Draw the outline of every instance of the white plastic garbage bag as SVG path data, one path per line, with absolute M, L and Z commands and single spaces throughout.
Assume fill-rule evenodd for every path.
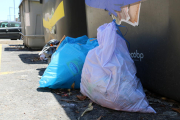
M 47 59 L 44 53 L 43 52 L 40 56 L 40 58 L 43 62 L 43 60 L 47 60 Z
M 117 31 L 115 22 L 112 22 L 108 24 L 107 23 L 103 25 L 98 28 L 97 38 L 99 46 L 89 51 L 84 64 L 82 72 L 81 84 L 80 86 L 82 94 L 89 97 L 93 101 L 101 106 L 117 110 L 133 112 L 156 113 L 154 109 L 150 106 L 147 100 L 140 81 L 136 76 L 136 69 L 133 61 L 129 54 L 125 41 L 121 36 L 117 34 L 116 29 Z

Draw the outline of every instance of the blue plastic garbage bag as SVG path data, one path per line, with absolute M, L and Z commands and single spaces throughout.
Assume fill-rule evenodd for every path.
M 88 52 L 90 50 L 98 46 L 98 44 L 97 40 L 91 38 L 89 40 L 87 36 L 83 36 L 81 37 L 76 38 L 66 37 L 65 39 L 60 45 L 58 48 L 58 50 L 53 54 L 52 59 L 50 63 L 46 69 L 44 73 L 39 82 L 41 88 L 42 87 L 48 87 L 53 89 L 64 88 L 69 89 L 74 82 L 75 84 L 75 89 L 79 89 L 80 87 L 80 83 L 82 70 L 85 59 Z

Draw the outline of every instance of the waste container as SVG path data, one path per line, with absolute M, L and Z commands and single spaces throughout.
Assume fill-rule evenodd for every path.
M 92 38 L 97 37 L 97 28 L 105 23 L 108 23 L 112 21 L 113 20 L 112 17 L 107 13 L 109 12 L 102 9 L 94 8 L 87 5 L 86 6 L 86 11 L 87 27 L 87 34 L 89 38 Z
M 130 54 L 135 62 L 137 69 L 137 75 L 140 79 L 144 87 L 154 92 L 164 96 L 175 100 L 180 101 L 180 80 L 179 82 L 180 77 L 179 73 L 180 63 L 180 46 L 179 48 L 180 40 L 180 18 L 179 14 L 180 8 L 179 9 L 180 0 L 148 0 L 141 3 L 140 19 L 138 27 L 134 27 L 126 23 L 122 23 L 122 25 L 126 26 L 128 30 L 128 34 L 124 37 L 130 42 Z M 104 11 L 95 8 L 91 8 L 87 5 L 87 16 L 88 34 L 90 37 L 95 36 L 95 32 L 98 27 L 106 22 L 111 22 L 112 19 L 108 18 L 108 12 L 106 15 L 107 19 L 99 14 L 98 19 L 96 19 L 97 15 L 96 15 L 98 11 Z M 94 20 L 90 20 L 90 15 L 95 17 Z M 123 33 L 127 30 L 124 28 L 120 28 Z M 90 26 L 94 24 L 99 24 L 95 26 Z M 93 14 L 91 9 L 94 9 Z M 102 19 L 99 18 L 102 17 Z
M 22 1 L 19 6 L 20 14 L 20 19 L 22 27 L 23 42 L 26 47 L 35 49 L 38 48 L 42 48 L 45 44 L 44 34 L 43 27 L 42 10 L 42 3 L 41 5 L 40 0 L 22 0 Z
M 45 42 L 47 43 L 49 40 L 54 39 L 61 40 L 61 39 L 64 35 L 72 37 L 77 37 L 88 34 L 87 33 L 86 19 L 85 8 L 85 1 L 83 0 L 44 0 L 42 1 L 43 5 L 43 24 L 44 28 Z

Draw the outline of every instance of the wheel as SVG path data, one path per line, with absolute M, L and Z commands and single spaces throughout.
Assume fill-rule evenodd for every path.
M 13 40 L 18 40 L 16 39 L 10 39 Z

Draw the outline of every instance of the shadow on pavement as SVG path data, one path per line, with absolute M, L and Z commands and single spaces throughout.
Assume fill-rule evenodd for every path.
M 44 72 L 46 69 L 47 68 L 38 68 L 40 69 L 35 69 L 39 71 L 39 76 L 42 76 Z
M 150 101 L 150 105 L 155 109 L 157 113 L 156 114 L 142 113 L 135 113 L 120 111 L 113 110 L 111 109 L 105 108 L 95 103 L 93 103 L 93 110 L 84 114 L 84 116 L 79 120 L 96 120 L 101 117 L 103 117 L 99 120 L 163 120 L 176 120 L 180 119 L 180 114 L 172 110 L 172 108 L 176 108 L 177 107 L 175 104 L 172 106 L 167 102 L 160 99 L 160 98 L 153 94 L 148 92 L 146 92 L 148 100 Z M 55 98 L 58 102 L 63 108 L 67 115 L 71 120 L 78 120 L 78 119 L 81 115 L 88 107 L 88 106 L 91 101 L 88 97 L 84 101 L 80 101 L 77 97 L 77 95 L 81 95 L 80 90 L 72 90 L 71 89 L 70 94 L 67 89 L 55 89 L 45 88 L 37 88 L 37 91 L 40 92 L 51 92 L 54 96 Z M 162 102 L 157 102 L 160 101 Z
M 80 90 L 72 90 L 70 96 L 68 91 L 64 89 L 55 89 L 57 90 L 46 88 L 37 88 L 37 91 L 40 92 L 51 92 L 54 96 L 55 98 L 58 102 L 63 108 L 67 115 L 71 120 L 78 120 L 78 119 L 81 115 L 88 107 L 88 106 L 91 101 L 91 100 L 87 98 L 83 101 L 81 101 L 75 96 L 80 95 L 81 95 Z M 106 108 L 103 107 L 95 103 L 93 103 L 93 110 L 84 114 L 84 116 L 79 120 L 96 120 L 100 117 L 102 116 L 102 119 L 100 120 L 153 120 L 153 118 L 159 118 L 157 117 L 159 116 L 163 117 L 162 116 L 157 114 L 150 114 L 138 113 L 134 113 L 119 111 L 114 110 Z M 166 116 L 167 120 L 170 118 Z M 162 106 L 161 109 L 164 109 Z M 153 105 L 152 105 L 153 107 L 155 106 Z M 163 112 L 162 110 L 161 113 Z M 164 111 L 166 111 L 165 109 Z M 161 118 L 159 119 L 160 120 Z
M 17 44 L 19 45 L 15 44 L 11 44 L 8 46 L 23 46 L 25 45 Z
M 62 106 L 68 117 L 72 120 L 77 120 L 82 113 L 87 107 L 90 101 L 91 100 L 87 99 L 83 101 L 79 101 L 77 97 L 75 96 L 80 95 L 81 95 L 80 90 L 71 90 L 70 92 L 66 89 L 59 89 L 43 88 L 36 88 L 37 92 L 48 92 L 53 94 L 58 103 Z M 84 118 L 80 119 L 82 120 L 86 119 L 87 120 L 91 120 L 89 119 L 96 120 L 99 116 L 100 114 L 98 113 L 97 115 L 97 109 L 98 111 L 100 107 L 102 109 L 111 110 L 109 109 L 103 108 L 96 104 L 94 104 L 95 110 L 86 114 Z M 35 70 L 38 70 L 40 76 L 42 76 L 46 68 L 39 68 Z
M 29 49 L 24 48 L 20 46 L 16 47 L 12 46 L 13 47 L 9 46 L 11 47 L 6 47 L 5 46 L 4 51 L 29 51 Z
M 47 62 L 45 61 L 41 61 L 38 54 L 20 54 L 19 56 L 22 62 L 26 63 L 27 64 L 47 64 Z
M 8 47 L 6 47 L 5 46 L 4 51 L 40 51 L 43 49 L 36 49 L 24 48 L 24 46 L 20 44 L 14 45 L 16 44 L 12 44 L 8 45 Z
M 88 106 L 91 101 L 91 100 L 87 98 L 83 101 L 81 101 L 75 96 L 80 95 L 81 95 L 80 90 L 72 90 L 70 96 L 69 93 L 67 90 L 56 89 L 58 90 L 52 90 L 52 93 L 61 106 L 65 109 L 63 110 L 66 111 L 67 116 L 72 120 L 78 120 L 78 119 L 81 115 L 88 107 Z M 113 110 L 106 108 L 104 108 L 97 104 L 93 103 L 93 110 L 84 114 L 84 116 L 79 120 L 96 120 L 101 116 L 105 116 L 101 119 L 104 120 L 114 120 L 118 118 L 122 112 Z M 108 117 L 105 119 L 106 116 L 109 116 L 109 119 Z
M 172 106 L 170 101 L 169 103 L 168 100 L 163 100 L 161 96 L 157 95 L 146 90 L 147 99 L 149 100 L 150 104 L 155 110 L 157 112 L 156 114 L 142 113 L 135 113 L 120 111 L 113 110 L 111 109 L 105 108 L 95 103 L 93 103 L 93 110 L 84 114 L 84 116 L 79 120 L 96 120 L 101 117 L 102 118 L 98 120 L 163 120 L 176 120 L 180 119 L 180 114 L 172 110 L 172 108 L 178 108 L 177 103 L 174 102 L 174 103 Z M 61 106 L 62 106 L 68 117 L 72 120 L 78 120 L 78 119 L 81 115 L 87 108 L 89 104 L 92 101 L 88 98 L 87 97 L 84 101 L 80 101 L 77 97 L 77 95 L 81 95 L 80 90 L 71 90 L 70 92 L 66 89 L 59 89 L 41 88 L 37 88 L 37 91 L 40 92 L 51 92 L 60 105 Z M 45 70 L 45 68 L 41 68 L 43 69 L 38 69 L 36 70 L 40 70 L 39 75 L 42 75 Z
M 36 90 L 39 92 L 51 92 L 53 90 L 49 88 L 37 88 Z

